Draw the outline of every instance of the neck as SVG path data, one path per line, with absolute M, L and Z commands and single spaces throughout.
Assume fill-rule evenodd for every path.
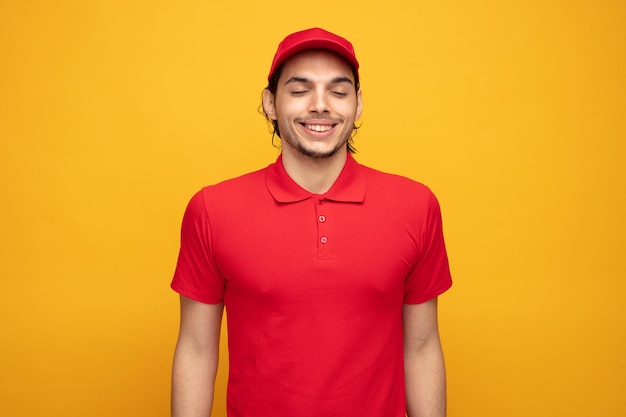
M 343 149 L 338 150 L 333 156 L 326 158 L 311 158 L 298 153 L 286 152 L 283 148 L 282 158 L 282 162 L 286 172 L 297 184 L 306 190 L 314 194 L 324 194 L 331 188 L 341 172 L 347 160 L 347 150 Z

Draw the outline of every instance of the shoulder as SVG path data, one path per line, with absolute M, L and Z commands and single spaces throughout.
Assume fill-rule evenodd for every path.
M 429 190 L 427 186 L 420 182 L 404 176 L 396 174 L 381 171 L 367 166 L 361 165 L 364 171 L 368 181 L 375 185 L 383 185 L 404 188 L 414 190 L 428 191 Z
M 265 185 L 265 172 L 268 168 L 264 168 L 256 171 L 244 174 L 240 176 L 224 180 L 217 183 L 205 186 L 198 191 L 194 197 L 195 198 L 201 197 L 206 199 L 225 198 L 231 198 L 232 196 L 236 196 L 240 197 L 248 194 L 253 193 Z
M 206 216 L 209 211 L 211 212 L 227 210 L 235 205 L 257 200 L 263 189 L 265 189 L 265 171 L 267 167 L 259 170 L 228 179 L 212 184 L 203 187 L 194 193 L 188 202 L 186 211 L 187 216 L 198 217 Z
M 404 176 L 380 171 L 366 166 L 362 166 L 366 177 L 368 192 L 380 198 L 385 198 L 394 201 L 400 201 L 404 204 L 432 205 L 438 206 L 437 199 L 432 190 L 426 185 L 420 182 Z

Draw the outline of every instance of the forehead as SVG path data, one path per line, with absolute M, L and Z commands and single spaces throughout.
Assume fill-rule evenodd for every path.
M 323 50 L 310 50 L 296 54 L 284 63 L 280 79 L 285 80 L 294 77 L 300 77 L 315 80 L 333 79 L 337 77 L 348 77 L 354 82 L 354 75 L 351 67 L 348 62 L 338 55 L 332 52 Z

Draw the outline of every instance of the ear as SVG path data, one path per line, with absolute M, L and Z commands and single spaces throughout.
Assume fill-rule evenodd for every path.
M 263 109 L 266 115 L 272 120 L 277 120 L 274 102 L 274 96 L 268 89 L 264 89 L 262 97 L 262 103 Z
M 355 116 L 355 121 L 360 119 L 362 114 L 363 109 L 362 94 L 361 90 L 359 89 L 357 93 L 357 104 Z

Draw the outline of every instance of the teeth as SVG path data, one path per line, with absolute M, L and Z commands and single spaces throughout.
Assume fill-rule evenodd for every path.
M 331 125 L 305 125 L 306 128 L 317 132 L 323 132 L 328 131 L 333 128 L 332 127 Z

